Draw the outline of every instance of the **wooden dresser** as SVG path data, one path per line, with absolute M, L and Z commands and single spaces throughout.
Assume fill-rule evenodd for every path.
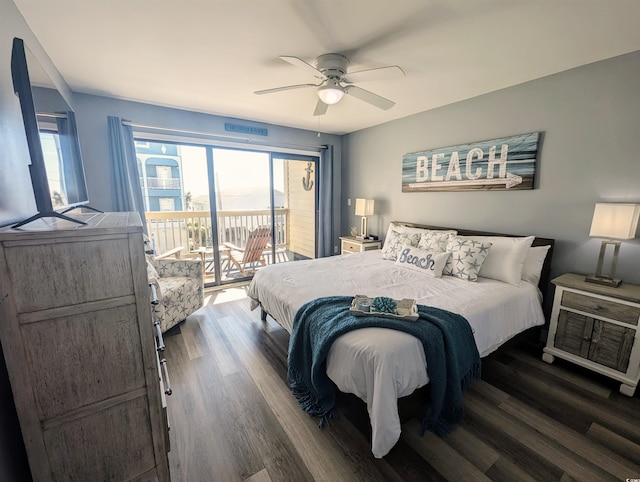
M 165 415 L 162 404 L 156 343 L 152 323 L 141 222 L 137 213 L 73 214 L 88 223 L 86 227 L 55 219 L 38 221 L 17 230 L 0 228 L 0 337 L 33 479 L 37 481 L 79 480 L 143 481 L 157 478 L 161 482 L 169 480 Z

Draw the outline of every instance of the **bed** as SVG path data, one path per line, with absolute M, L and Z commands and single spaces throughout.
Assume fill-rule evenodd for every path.
M 535 269 L 537 276 L 512 284 L 480 275 L 475 282 L 452 276 L 432 277 L 383 258 L 385 251 L 381 250 L 271 265 L 256 272 L 248 290 L 253 309 L 261 307 L 264 319 L 267 313 L 290 334 L 295 313 L 306 302 L 323 296 L 364 294 L 371 297 L 382 296 L 398 299 L 409 298 L 420 304 L 444 309 L 464 316 L 471 326 L 479 353 L 483 358 L 520 333 L 545 322 L 542 306 L 542 293 L 546 292 L 553 240 L 531 237 L 527 249 L 549 247 L 539 258 Z M 407 333 L 381 328 L 365 328 L 346 333 L 334 342 L 327 358 L 327 374 L 340 391 L 356 395 L 366 403 L 372 430 L 372 454 L 378 458 L 385 456 L 399 439 L 401 429 L 397 403 L 399 398 L 409 395 L 429 382 L 424 351 L 419 341 Z M 422 232 L 451 230 L 446 228 L 395 222 L 390 225 L 385 244 L 388 248 L 391 230 L 420 236 Z M 511 238 L 508 242 L 519 243 L 522 237 L 457 229 L 457 236 L 474 237 Z

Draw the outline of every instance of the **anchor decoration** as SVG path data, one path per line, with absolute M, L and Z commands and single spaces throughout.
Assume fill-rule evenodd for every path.
M 305 167 L 306 175 L 307 176 L 302 178 L 302 184 L 305 191 L 310 191 L 312 188 L 314 183 L 311 179 L 311 175 L 313 172 L 312 167 L 312 163 L 308 161 L 306 169 Z

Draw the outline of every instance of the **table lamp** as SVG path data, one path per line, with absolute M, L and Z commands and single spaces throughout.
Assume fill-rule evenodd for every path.
M 598 259 L 596 273 L 586 277 L 585 281 L 614 287 L 618 287 L 622 280 L 614 278 L 621 243 L 620 240 L 635 238 L 640 212 L 640 204 L 596 203 L 589 236 L 605 238 L 602 242 Z M 614 245 L 614 250 L 608 274 L 603 274 L 604 259 L 607 245 Z
M 361 235 L 362 239 L 367 238 L 367 225 L 366 216 L 371 216 L 374 212 L 374 205 L 375 201 L 371 199 L 356 198 L 355 209 L 355 216 L 362 216 L 361 225 Z

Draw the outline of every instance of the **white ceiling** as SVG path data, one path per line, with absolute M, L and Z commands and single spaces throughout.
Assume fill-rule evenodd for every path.
M 171 0 L 14 0 L 34 33 L 73 91 L 114 97 L 337 134 L 348 133 L 571 68 L 640 49 L 640 0 Z M 253 91 L 286 85 L 315 82 L 305 71 L 279 59 L 279 55 L 296 56 L 312 64 L 318 55 L 332 52 L 342 53 L 351 59 L 349 72 L 397 64 L 407 73 L 405 78 L 362 83 L 357 85 L 395 101 L 397 105 L 385 112 L 348 95 L 321 117 L 312 116 L 317 99 L 313 89 L 300 89 L 258 96 Z

